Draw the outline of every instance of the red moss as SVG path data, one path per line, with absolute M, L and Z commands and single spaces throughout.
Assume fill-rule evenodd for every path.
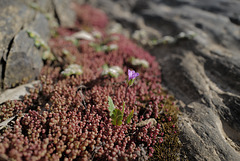
M 4 121 L 9 118 L 17 114 L 21 115 L 21 113 L 25 111 L 27 109 L 27 105 L 20 101 L 14 100 L 12 101 L 8 101 L 6 102 L 2 105 L 0 105 L 0 122 Z
M 57 33 L 62 36 L 70 36 L 77 31 L 77 29 L 69 28 L 68 28 L 61 27 L 57 28 Z
M 30 95 L 25 96 L 23 101 L 18 101 L 17 105 L 8 102 L 1 106 L 12 110 L 8 117 L 19 111 L 29 112 L 23 117 L 18 117 L 13 128 L 8 128 L 2 131 L 3 135 L 0 138 L 0 155 L 18 160 L 97 160 L 136 160 L 142 158 L 146 160 L 150 157 L 154 160 L 176 159 L 179 145 L 178 141 L 177 116 L 176 108 L 172 102 L 172 98 L 167 96 L 161 89 L 160 71 L 155 58 L 126 38 L 120 35 L 107 35 L 95 42 L 101 45 L 117 44 L 119 49 L 111 51 L 105 51 L 98 52 L 91 46 L 89 41 L 80 41 L 79 46 L 75 46 L 71 41 L 64 40 L 64 36 L 69 35 L 68 30 L 61 29 L 60 36 L 50 40 L 49 44 L 57 60 L 46 63 L 42 70 L 40 79 L 41 83 L 39 87 L 31 91 Z M 86 25 L 92 25 L 103 29 L 107 25 L 107 20 L 105 16 L 101 11 L 85 6 L 79 6 L 77 13 L 82 23 Z M 126 104 L 122 126 L 113 126 L 109 115 L 108 106 L 108 95 L 113 99 L 115 107 L 121 109 L 124 101 Z M 117 65 L 123 69 L 124 73 L 117 78 L 112 78 L 109 76 L 102 76 L 102 67 L 105 63 L 111 66 Z M 63 69 L 72 62 L 83 66 L 83 74 L 78 76 L 74 75 L 65 77 L 60 74 Z M 127 69 L 132 68 L 141 75 L 136 79 L 134 86 L 129 87 L 126 95 L 126 88 Z M 151 65 L 147 68 L 131 65 L 128 61 L 132 56 L 141 59 L 145 59 Z M 149 124 L 143 126 L 137 126 L 138 123 L 149 118 L 155 118 L 158 123 L 155 127 Z M 134 108 L 134 115 L 130 124 L 125 124 L 126 117 Z M 62 49 L 68 50 L 70 53 L 69 57 L 63 54 Z M 118 36 L 120 39 L 110 41 L 112 36 Z M 166 148 L 173 148 L 169 152 Z M 74 60 L 68 59 L 75 56 Z
M 108 22 L 108 19 L 105 13 L 102 11 L 98 9 L 92 7 L 88 5 L 75 5 L 75 10 L 77 15 L 78 21 L 79 23 L 80 21 L 81 26 L 92 26 L 102 30 L 103 29 L 107 26 Z

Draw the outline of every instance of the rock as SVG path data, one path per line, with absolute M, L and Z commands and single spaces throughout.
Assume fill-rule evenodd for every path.
M 240 57 L 238 53 L 239 47 L 239 35 L 238 37 L 239 29 L 235 24 L 230 23 L 228 17 L 222 13 L 222 15 L 214 14 L 190 5 L 182 5 L 179 7 L 166 6 L 162 4 L 160 5 L 153 5 L 147 10 L 141 12 L 145 19 L 150 24 L 157 26 L 156 19 L 164 20 L 158 24 L 162 28 L 169 28 L 167 32 L 170 34 L 177 34 L 173 32 L 178 32 L 190 30 L 198 33 L 194 41 L 184 41 L 177 44 L 164 47 L 160 46 L 155 47 L 152 52 L 157 58 L 162 67 L 163 79 L 164 83 L 174 94 L 177 98 L 184 102 L 187 106 L 181 108 L 184 115 L 181 118 L 180 124 L 181 125 L 181 140 L 189 160 L 240 160 L 239 147 L 240 139 L 231 133 L 240 134 L 240 121 L 239 117 L 240 111 L 239 97 L 240 67 Z M 227 131 L 225 127 L 229 127 Z
M 0 104 L 1 104 L 7 101 L 8 100 L 19 100 L 23 98 L 25 96 L 23 95 L 29 94 L 29 90 L 30 88 L 34 88 L 34 84 L 35 85 L 40 83 L 40 81 L 34 81 L 32 82 L 27 84 L 21 85 L 13 89 L 9 89 L 5 90 L 2 94 L 1 92 L 0 99 Z
M 27 6 L 22 3 L 18 1 L 12 0 L 1 0 L 0 3 L 0 61 L 0 84 L 4 83 L 3 82 L 2 78 L 4 77 L 3 75 L 5 68 L 5 62 L 9 49 L 10 48 L 13 41 L 13 37 L 19 32 L 24 25 L 24 24 L 29 22 L 33 19 L 35 14 L 33 10 L 28 8 Z
M 215 113 L 212 109 L 208 107 L 203 104 L 194 102 L 190 104 L 184 108 L 184 115 L 181 121 L 181 133 L 186 136 L 182 137 L 182 141 L 185 146 L 185 151 L 189 151 L 188 158 L 190 160 L 227 160 L 231 160 L 236 161 L 240 159 L 239 155 L 230 144 L 226 144 L 226 140 L 227 136 L 224 130 L 224 124 L 220 118 Z
M 230 21 L 235 24 L 238 25 L 240 25 L 240 15 L 234 14 L 233 15 L 229 17 Z
M 113 19 L 121 24 L 124 28 L 133 33 L 134 31 L 138 29 L 142 29 L 146 31 L 147 32 L 149 37 L 152 37 L 154 34 L 154 37 L 158 37 L 162 36 L 160 34 L 155 28 L 149 27 L 146 25 L 142 17 L 132 13 L 131 10 L 133 9 L 130 7 L 134 7 L 135 1 L 137 0 L 133 0 L 124 2 L 119 1 L 119 4 L 114 2 L 115 1 L 107 0 L 90 0 L 91 4 L 97 7 L 102 9 L 106 12 L 110 19 Z M 120 7 L 123 6 L 125 7 Z
M 141 127 L 145 126 L 150 123 L 151 124 L 150 127 L 153 126 L 154 126 L 158 123 L 157 122 L 154 118 L 151 118 L 140 122 L 136 124 L 137 127 Z
M 60 25 L 64 27 L 72 27 L 74 25 L 76 16 L 74 12 L 70 7 L 71 1 L 61 0 L 52 0 L 54 5 L 54 7 L 56 14 L 58 20 Z
M 240 32 L 238 22 L 240 11 L 240 2 L 234 0 L 224 1 L 210 0 L 206 1 L 176 0 L 171 1 L 163 0 L 152 0 L 148 1 L 134 0 L 130 2 L 122 1 L 106 1 L 100 0 L 92 4 L 102 8 L 116 20 L 126 28 L 129 28 L 132 33 L 136 30 L 140 30 L 157 31 L 160 36 L 168 36 L 175 37 L 182 32 L 187 33 L 190 31 L 196 34 L 193 39 L 182 39 L 171 44 L 163 45 L 157 45 L 149 49 L 152 54 L 155 55 L 161 67 L 163 83 L 175 96 L 181 102 L 180 107 L 182 113 L 179 117 L 179 126 L 181 131 L 180 138 L 183 145 L 182 151 L 189 160 L 229 160 L 236 161 L 240 160 L 240 91 L 240 57 L 239 53 L 240 47 Z M 146 32 L 151 35 L 154 32 Z M 138 23 L 140 19 L 143 23 Z
M 72 26 L 75 22 L 75 16 L 74 12 L 70 7 L 71 1 L 57 0 L 43 0 L 39 1 L 31 0 L 2 0 L 0 3 L 0 90 L 14 87 L 22 83 L 29 82 L 36 79 L 39 74 L 43 64 L 41 58 L 42 50 L 34 46 L 33 39 L 29 37 L 26 31 L 33 31 L 37 32 L 46 43 L 50 35 L 50 31 L 49 28 L 56 27 L 57 23 L 63 26 Z M 46 21 L 48 17 L 49 21 Z
M 27 30 L 31 30 L 36 32 L 40 35 L 43 40 L 48 38 L 49 34 L 49 31 L 48 22 L 44 16 L 40 14 L 38 14 L 33 22 L 24 30 L 20 31 L 14 39 L 10 50 L 8 55 L 5 69 L 4 82 L 4 89 L 10 88 L 15 86 L 26 82 L 30 82 L 37 79 L 43 65 L 41 56 L 40 51 L 34 45 L 34 39 L 30 38 L 27 32 Z
M 90 41 L 94 41 L 95 40 L 92 34 L 89 33 L 85 31 L 80 31 L 75 33 L 69 37 L 66 38 L 71 40 L 72 39 L 81 39 Z
M 8 61 L 6 67 L 4 81 L 4 87 L 5 89 L 9 88 L 14 87 L 25 82 L 31 81 L 35 79 L 36 79 L 38 72 L 35 74 L 33 68 L 32 70 L 33 62 L 31 58 L 32 57 L 27 56 L 25 52 L 11 52 L 9 56 L 8 57 Z M 23 37 L 20 32 L 20 38 L 22 38 Z M 30 50 L 26 52 L 32 52 L 32 50 Z M 27 35 L 26 32 L 25 34 Z M 35 75 L 32 75 L 33 74 Z
M 37 11 L 44 14 L 45 13 L 53 13 L 54 11 L 53 7 L 52 0 L 43 0 L 39 1 L 33 0 L 24 0 L 24 3 L 29 7 L 35 10 L 36 11 Z
M 41 14 L 38 13 L 35 18 L 35 20 L 31 23 L 30 24 L 30 25 L 25 28 L 28 30 L 36 31 L 39 34 L 43 40 L 47 42 L 47 41 L 49 38 L 50 34 L 49 25 L 47 20 L 45 16 Z
M 23 27 L 25 23 L 29 23 L 34 18 L 35 14 L 35 12 L 30 8 L 29 8 L 24 4 L 17 0 L 1 0 L 0 3 L 0 50 L 0 57 L 1 59 L 4 54 L 6 59 L 6 53 L 7 55 L 9 45 L 13 38 Z

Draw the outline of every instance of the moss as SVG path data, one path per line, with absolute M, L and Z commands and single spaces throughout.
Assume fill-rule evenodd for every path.
M 103 44 L 109 47 L 114 44 L 118 47 L 113 50 L 104 50 L 96 51 L 95 46 L 91 45 L 89 40 L 79 40 L 78 45 L 74 45 L 71 41 L 64 39 L 65 35 L 70 35 L 78 31 L 70 29 L 60 29 L 59 36 L 51 38 L 49 42 L 49 46 L 55 58 L 46 60 L 40 76 L 41 84 L 31 91 L 29 95 L 26 95 L 22 101 L 9 101 L 1 105 L 0 116 L 1 121 L 5 120 L 10 117 L 18 113 L 28 113 L 23 116 L 18 116 L 13 127 L 4 130 L 0 139 L 0 155 L 6 155 L 8 159 L 25 160 L 97 160 L 136 160 L 142 158 L 145 160 L 177 160 L 179 153 L 180 143 L 178 138 L 179 132 L 177 125 L 178 116 L 178 109 L 174 104 L 173 97 L 168 96 L 167 92 L 162 90 L 161 83 L 161 75 L 158 64 L 155 60 L 155 58 L 128 39 L 121 35 L 107 35 L 104 31 L 107 21 L 105 14 L 88 6 L 86 11 L 90 10 L 92 14 L 103 14 L 100 16 L 104 22 L 100 22 L 93 18 L 88 21 L 89 16 L 79 14 L 78 20 L 76 28 L 82 29 L 81 22 L 85 25 L 91 25 L 88 29 L 92 30 L 93 27 L 101 28 L 102 37 L 96 38 L 95 44 Z M 121 120 L 122 124 L 118 126 L 114 126 L 108 110 L 108 96 L 112 98 L 115 108 L 121 110 L 124 102 L 125 105 Z M 128 69 L 133 69 L 140 74 L 132 86 L 126 90 L 127 85 L 126 82 Z M 104 69 L 103 66 L 108 64 L 108 68 L 114 67 L 122 70 L 118 77 L 112 77 L 108 74 L 103 76 Z M 71 73 L 64 76 L 61 73 L 71 64 L 76 64 L 85 72 L 75 73 Z M 148 64 L 147 68 L 141 63 L 136 65 L 128 61 L 132 58 L 134 58 Z M 154 124 L 138 124 L 151 119 Z M 130 114 L 131 119 L 127 118 Z
M 181 145 L 179 138 L 179 131 L 177 123 L 178 119 L 178 108 L 174 105 L 173 101 L 174 101 L 173 97 L 170 97 L 163 101 L 159 106 L 159 108 L 161 111 L 158 117 L 158 121 L 161 125 L 162 129 L 160 133 L 162 133 L 162 141 L 161 141 L 156 145 L 155 146 L 155 152 L 152 159 L 149 160 L 180 160 L 179 156 Z M 163 106 L 160 105 L 164 104 L 163 105 Z

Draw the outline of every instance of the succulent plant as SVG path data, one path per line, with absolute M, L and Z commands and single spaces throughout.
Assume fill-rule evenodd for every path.
M 130 40 L 121 35 L 111 35 L 104 34 L 100 41 L 111 38 L 110 44 L 116 44 L 119 48 L 106 52 L 96 52 L 93 47 L 89 46 L 89 41 L 81 39 L 77 47 L 63 37 L 78 32 L 70 29 L 62 29 L 58 36 L 53 38 L 49 41 L 49 45 L 56 59 L 50 63 L 46 62 L 42 70 L 40 78 L 41 83 L 35 89 L 31 90 L 29 95 L 25 95 L 23 101 L 9 101 L 1 105 L 0 110 L 0 118 L 1 122 L 11 117 L 16 115 L 16 118 L 5 128 L 1 129 L 0 146 L 0 157 L 10 160 L 24 161 L 41 160 L 61 160 L 65 161 L 72 160 L 108 160 L 112 161 L 121 160 L 177 160 L 180 146 L 178 136 L 177 117 L 178 109 L 173 102 L 173 98 L 167 95 L 161 86 L 161 74 L 158 65 L 154 57 L 144 50 L 136 45 Z M 84 6 L 76 6 L 78 9 L 78 20 L 76 28 L 82 29 L 81 24 L 95 26 L 103 30 L 107 23 L 107 19 L 105 14 L 97 9 Z M 118 77 L 108 77 L 102 74 L 103 67 L 107 62 L 108 68 L 119 67 L 123 73 L 128 73 L 128 75 L 119 73 Z M 128 67 L 130 57 L 141 60 L 146 60 L 149 64 L 148 68 L 139 68 L 134 66 Z M 109 112 L 109 96 L 110 96 L 115 106 Z M 114 114 L 116 108 L 115 114 L 120 116 L 120 120 L 110 116 Z M 75 60 L 69 60 L 66 55 L 70 55 Z M 99 15 L 99 21 L 93 16 L 87 15 Z M 111 39 L 112 36 L 119 37 L 117 39 Z M 137 72 L 127 70 L 130 68 Z M 115 126 L 113 122 L 117 125 L 119 121 L 119 126 Z M 139 79 L 134 79 L 139 75 Z M 83 11 L 87 12 L 82 15 Z M 127 83 L 123 82 L 128 79 Z
M 65 70 L 60 73 L 65 76 L 76 75 L 81 75 L 83 72 L 82 67 L 80 65 L 76 64 L 72 64 L 68 66 Z

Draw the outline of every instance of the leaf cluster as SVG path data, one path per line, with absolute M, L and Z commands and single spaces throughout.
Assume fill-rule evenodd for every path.
M 114 125 L 118 125 L 118 126 L 122 125 L 123 118 L 124 114 L 125 103 L 124 101 L 122 110 L 120 110 L 114 107 L 114 104 L 112 99 L 109 95 L 108 100 L 108 106 L 109 104 L 108 110 L 110 111 L 110 115 L 112 119 L 112 124 Z M 126 121 L 124 121 L 128 124 L 129 124 L 133 116 L 134 111 L 133 109 L 129 115 L 128 114 Z

